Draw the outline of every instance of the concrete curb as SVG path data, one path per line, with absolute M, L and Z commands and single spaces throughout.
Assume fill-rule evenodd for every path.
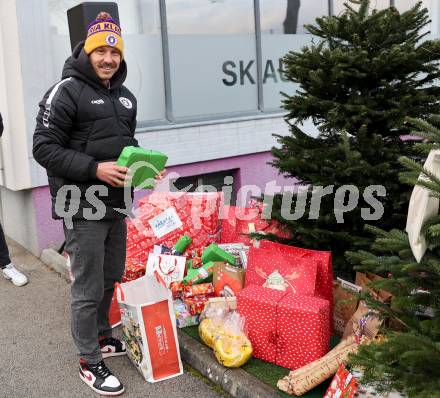
M 279 394 L 273 389 L 245 371 L 241 369 L 229 369 L 224 367 L 218 363 L 211 349 L 205 346 L 178 329 L 178 334 L 181 357 L 188 364 L 214 383 L 222 387 L 223 389 L 234 397 L 241 398 L 279 398 Z M 40 260 L 51 269 L 58 273 L 70 282 L 68 269 L 65 257 L 52 249 L 43 250 Z
M 229 369 L 224 367 L 218 363 L 211 349 L 203 345 L 180 330 L 178 330 L 178 334 L 181 356 L 183 360 L 203 375 L 216 384 L 220 385 L 223 389 L 234 397 L 241 398 L 279 398 L 278 393 L 273 389 L 245 371 L 241 369 Z

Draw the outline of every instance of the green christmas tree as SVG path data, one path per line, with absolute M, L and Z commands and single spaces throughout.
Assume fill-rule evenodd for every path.
M 272 149 L 274 166 L 287 177 L 296 177 L 303 185 L 328 187 L 333 186 L 333 194 L 326 195 L 321 200 L 319 215 L 308 206 L 300 219 L 286 219 L 286 212 L 294 213 L 298 195 L 294 193 L 292 200 L 283 206 L 282 195 L 275 195 L 271 216 L 286 225 L 293 233 L 293 239 L 287 243 L 308 248 L 332 251 L 335 271 L 339 275 L 351 275 L 352 271 L 344 256 L 346 250 L 365 248 L 371 243 L 371 237 L 363 230 L 366 223 L 386 229 L 403 227 L 408 198 L 407 193 L 398 181 L 399 155 L 412 155 L 412 145 L 401 140 L 400 135 L 409 133 L 403 119 L 407 116 L 422 117 L 440 112 L 440 87 L 432 84 L 440 75 L 437 65 L 440 59 L 440 42 L 425 40 L 422 30 L 430 22 L 427 12 L 420 4 L 401 14 L 393 7 L 379 11 L 371 9 L 369 0 L 351 0 L 341 16 L 317 18 L 315 26 L 307 25 L 307 31 L 315 36 L 315 43 L 297 52 L 290 52 L 284 57 L 285 75 L 290 81 L 299 85 L 299 89 L 291 96 L 285 95 L 284 107 L 288 112 L 286 119 L 291 128 L 291 134 L 286 136 L 275 135 L 280 146 Z M 360 194 L 358 207 L 343 214 L 343 224 L 334 209 L 335 193 L 343 185 L 353 185 L 358 188 Z M 384 215 L 375 221 L 374 216 L 380 216 L 364 198 L 365 188 L 373 185 L 383 185 L 386 189 L 386 196 L 382 198 L 378 192 L 372 193 L 383 205 Z M 305 120 L 312 120 L 319 130 L 318 137 L 309 136 L 300 126 Z M 362 207 L 373 213 L 373 219 L 363 220 Z
M 374 385 L 379 392 L 387 392 L 394 389 L 404 393 L 410 398 L 429 398 L 440 397 L 440 217 L 436 211 L 432 217 L 427 217 L 420 234 L 426 241 L 427 249 L 419 263 L 414 257 L 407 234 L 402 231 L 395 229 L 388 232 L 380 229 L 369 227 L 368 229 L 376 234 L 376 240 L 372 247 L 373 252 L 360 251 L 346 253 L 352 264 L 361 264 L 358 269 L 371 271 L 377 273 L 391 273 L 383 281 L 371 283 L 374 287 L 385 289 L 395 295 L 390 306 L 386 305 L 367 296 L 366 300 L 370 308 L 377 310 L 383 317 L 393 319 L 395 325 L 399 325 L 400 331 L 394 331 L 389 327 L 384 327 L 385 339 L 381 343 L 361 346 L 357 355 L 351 358 L 352 364 L 362 367 L 364 371 L 363 382 Z M 440 187 L 439 170 L 428 170 L 413 160 L 405 157 L 400 160 L 409 170 L 400 174 L 402 182 L 416 184 L 424 188 L 425 194 L 440 199 Z M 431 149 L 440 149 L 440 116 L 434 116 L 425 121 L 413 119 L 411 124 L 420 130 L 414 133 L 425 138 L 425 142 L 415 145 L 421 154 L 426 156 Z M 417 203 L 423 215 L 423 206 L 420 199 Z

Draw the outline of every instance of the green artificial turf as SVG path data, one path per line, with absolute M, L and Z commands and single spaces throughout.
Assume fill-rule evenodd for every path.
M 277 390 L 280 396 L 285 397 L 291 397 L 291 396 L 277 389 L 277 384 L 278 380 L 289 374 L 290 370 L 255 358 L 252 358 L 241 368 L 266 384 Z M 332 379 L 330 378 L 306 394 L 301 397 L 305 398 L 322 398 L 326 391 Z M 180 329 L 185 333 L 200 342 L 201 342 L 198 331 L 198 326 L 193 326 Z M 334 347 L 339 342 L 340 338 L 334 335 L 331 340 L 331 347 Z

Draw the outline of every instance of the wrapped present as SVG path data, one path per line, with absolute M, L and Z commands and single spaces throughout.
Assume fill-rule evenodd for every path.
M 122 282 L 128 282 L 137 279 L 145 275 L 146 269 L 146 264 L 141 262 L 136 259 L 132 258 L 128 258 L 126 262 L 126 266 L 124 275 L 122 279 Z
M 221 243 L 243 243 L 247 245 L 253 245 L 253 239 L 248 235 L 253 233 L 266 234 L 272 234 L 282 238 L 290 238 L 292 234 L 277 221 L 273 220 L 267 220 L 263 218 L 263 203 L 251 201 L 250 207 L 246 208 L 233 206 L 226 206 L 222 209 L 221 238 Z
M 154 192 L 139 201 L 139 207 L 135 210 L 136 216 L 127 223 L 127 246 L 126 253 L 127 262 L 136 261 L 145 264 L 147 260 L 149 253 L 153 252 L 154 245 L 162 245 L 172 249 L 183 235 L 192 239 L 185 252 L 186 256 L 201 255 L 201 251 L 212 243 L 219 241 L 220 226 L 219 219 L 219 212 L 222 201 L 222 192 L 196 193 L 166 192 Z
M 226 312 L 233 311 L 237 309 L 237 304 L 236 297 L 212 297 L 210 298 L 209 298 L 208 302 L 205 306 L 205 311 L 207 311 L 211 309 L 214 311 L 222 310 L 220 311 Z
M 184 299 L 184 302 L 188 311 L 191 315 L 194 315 L 201 314 L 205 307 L 205 306 L 209 299 L 209 296 L 203 295 L 198 295 L 200 296 L 196 296 Z
M 262 286 L 278 290 L 291 292 L 300 295 L 314 295 L 316 283 L 317 261 L 313 259 L 305 259 L 299 258 L 289 253 L 257 248 L 251 248 L 248 254 L 248 264 L 246 272 L 246 282 L 245 286 L 254 285 Z
M 215 262 L 209 262 L 196 269 L 192 268 L 187 268 L 187 274 L 183 280 L 183 284 L 189 286 L 202 283 L 207 282 L 212 278 Z
M 183 288 L 184 286 L 182 282 L 172 282 L 170 285 L 169 289 L 171 290 L 173 298 L 173 300 L 175 300 L 183 297 Z
M 232 265 L 235 265 L 235 257 L 229 253 L 219 247 L 217 244 L 213 243 L 203 251 L 202 256 L 202 263 L 205 264 L 210 261 L 215 262 L 226 262 Z
M 212 283 L 204 283 L 200 284 L 187 286 L 184 286 L 183 291 L 183 296 L 184 298 L 188 298 L 201 295 L 212 296 L 214 293 L 214 287 Z
M 342 397 L 347 398 L 354 398 L 358 390 L 358 384 L 356 379 L 346 368 L 344 364 L 341 364 L 338 369 L 334 377 L 323 398 L 338 398 Z
M 311 390 L 336 373 L 338 368 L 341 363 L 345 363 L 348 359 L 349 354 L 358 352 L 359 343 L 355 339 L 355 335 L 342 340 L 342 341 L 324 356 L 311 363 L 300 368 L 292 371 L 289 374 L 278 381 L 277 385 L 279 389 L 291 395 L 300 396 Z M 370 340 L 364 335 L 361 342 L 363 344 L 369 344 Z
M 135 187 L 148 188 L 154 188 L 154 177 L 163 170 L 168 159 L 168 156 L 161 152 L 132 146 L 125 146 L 119 156 L 116 163 L 119 166 L 129 167 L 132 174 L 131 185 Z
M 315 296 L 328 300 L 330 304 L 331 311 L 333 311 L 333 280 L 332 259 L 331 252 L 306 249 L 292 246 L 285 245 L 270 241 L 265 240 L 261 240 L 259 247 L 262 249 L 266 249 L 274 251 L 278 251 L 284 253 L 288 253 L 300 258 L 307 259 L 313 259 L 317 261 L 318 267 L 316 277 L 316 283 Z M 331 322 L 332 316 L 329 322 L 329 330 L 331 335 L 333 331 L 333 323 Z
M 329 348 L 330 337 L 328 325 L 330 314 L 329 301 L 315 297 L 295 295 L 288 291 L 282 291 L 265 288 L 261 286 L 251 285 L 239 292 L 237 296 L 237 311 L 246 319 L 246 329 L 254 350 L 254 357 L 291 369 L 296 369 L 309 363 L 325 355 Z
M 220 263 L 214 266 L 213 280 L 214 290 L 216 296 L 228 297 L 235 296 L 239 291 L 243 289 L 244 285 L 245 277 L 245 270 L 228 264 Z

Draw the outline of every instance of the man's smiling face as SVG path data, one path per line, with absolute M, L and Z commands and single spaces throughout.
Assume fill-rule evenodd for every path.
M 119 51 L 112 47 L 100 47 L 96 49 L 90 54 L 89 58 L 92 66 L 95 72 L 104 85 L 107 85 L 109 81 L 118 70 L 121 62 L 121 55 Z

